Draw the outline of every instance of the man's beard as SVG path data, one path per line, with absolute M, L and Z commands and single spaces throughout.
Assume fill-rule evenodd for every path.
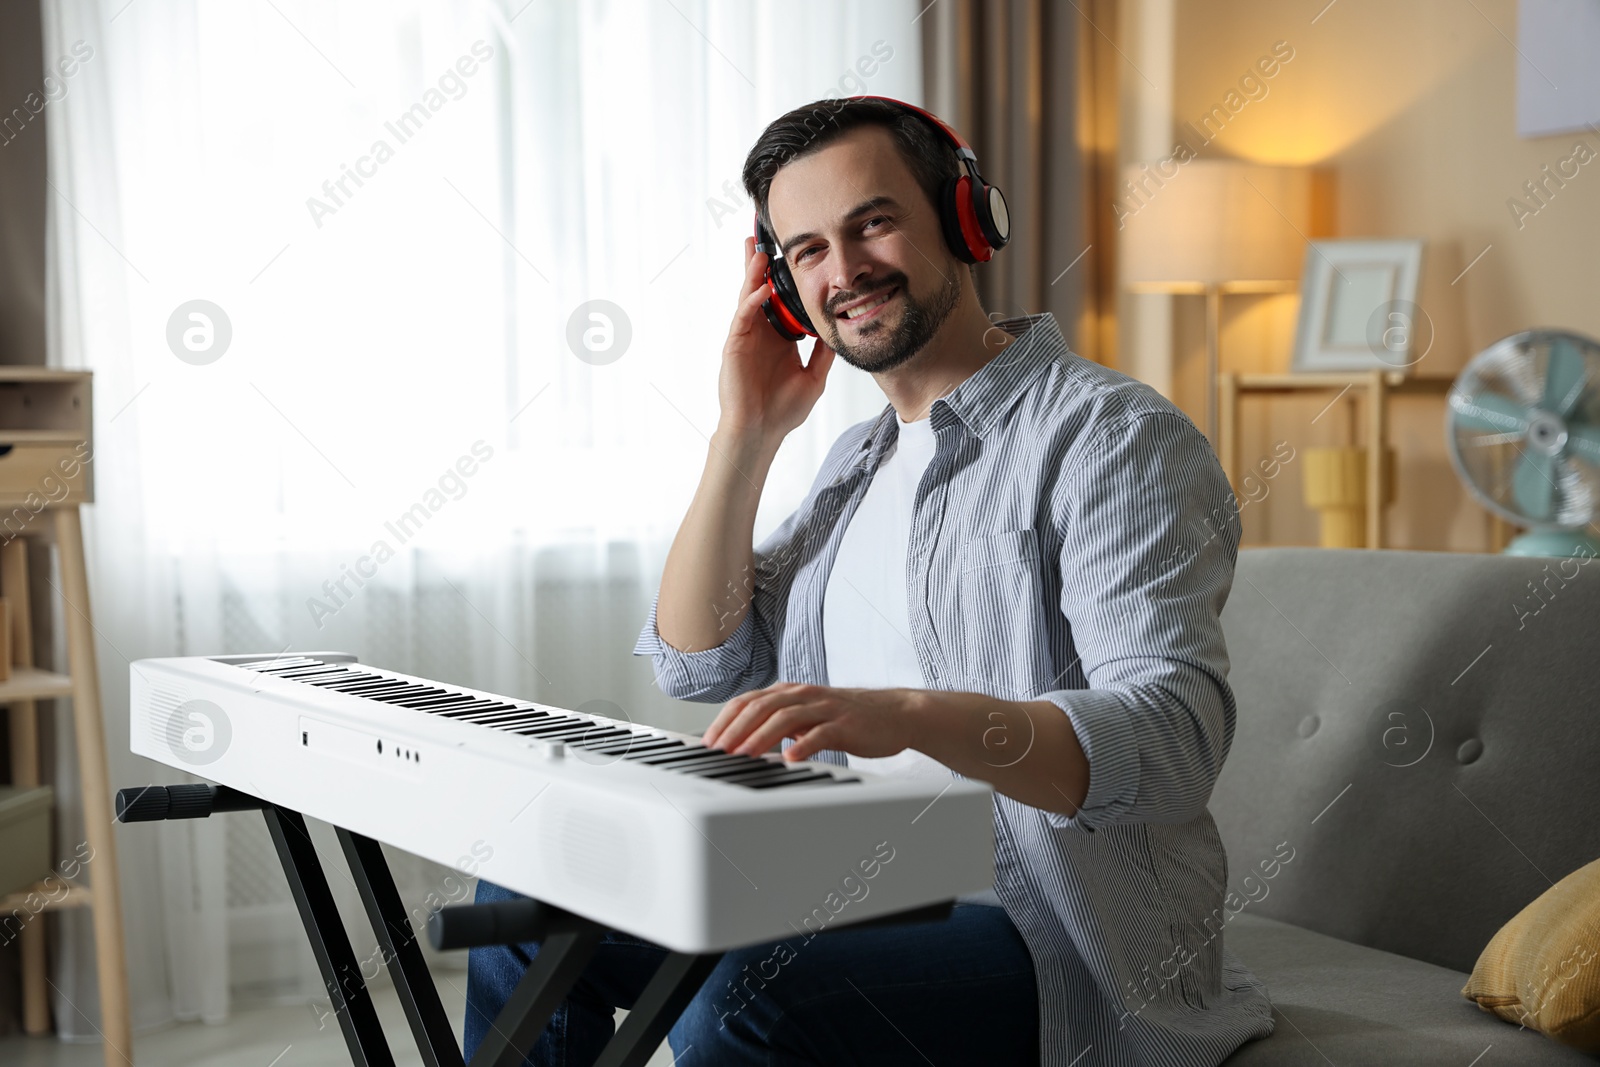
M 906 276 L 901 273 L 885 276 L 884 283 L 867 292 L 883 292 L 898 287 L 897 298 L 902 301 L 902 317 L 897 327 L 891 328 L 884 323 L 870 322 L 859 329 L 850 329 L 854 340 L 846 341 L 842 333 L 848 326 L 832 314 L 827 319 L 829 336 L 825 340 L 837 355 L 856 368 L 868 372 L 886 371 L 907 361 L 930 342 L 959 303 L 961 291 L 959 270 L 952 270 L 945 285 L 926 300 L 916 300 L 911 296 Z M 836 302 L 847 303 L 860 299 L 868 293 L 859 293 Z

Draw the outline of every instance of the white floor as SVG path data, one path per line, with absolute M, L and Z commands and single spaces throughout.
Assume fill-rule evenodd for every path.
M 317 1014 L 307 1004 L 236 1009 L 225 1024 L 210 1026 L 194 1022 L 136 1035 L 134 1054 L 128 1058 L 141 1067 L 348 1067 L 351 1062 L 336 1022 L 330 1018 L 319 1031 Z M 99 1044 L 65 1044 L 49 1038 L 0 1037 L 0 1063 L 7 1067 L 103 1067 L 104 1057 Z M 373 990 L 373 998 L 398 1067 L 421 1067 L 421 1061 L 393 988 L 385 986 Z M 441 999 L 459 1038 L 465 995 L 464 974 L 438 974 L 437 979 Z M 664 1041 L 647 1067 L 670 1067 L 673 1057 Z

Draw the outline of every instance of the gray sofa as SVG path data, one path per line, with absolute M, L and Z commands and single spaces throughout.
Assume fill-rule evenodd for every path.
M 1276 1033 L 1237 1049 L 1228 1067 L 1382 1064 L 1496 1067 L 1507 1064 L 1594 1064 L 1597 1060 L 1481 1011 L 1459 994 L 1478 955 L 1498 928 L 1558 879 L 1600 856 L 1600 563 L 1559 562 L 1483 555 L 1361 550 L 1255 549 L 1241 552 L 1224 622 L 1238 707 L 1236 734 L 1210 804 L 1228 852 L 1234 916 L 1225 927 L 1225 943 L 1265 987 L 1275 1006 Z

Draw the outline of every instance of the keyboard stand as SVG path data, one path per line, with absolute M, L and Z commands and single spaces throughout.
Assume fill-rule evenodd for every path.
M 538 941 L 541 948 L 469 1064 L 465 1062 L 378 842 L 340 827 L 334 828 L 426 1067 L 519 1067 L 591 959 L 609 928 L 562 909 L 530 899 L 446 907 L 429 919 L 430 941 L 441 950 Z M 262 810 L 353 1063 L 359 1067 L 393 1067 L 394 1060 L 302 815 L 227 787 L 200 784 L 122 789 L 115 800 L 120 822 L 209 817 L 214 812 Z M 595 1067 L 644 1067 L 723 954 L 668 953 L 629 1014 L 595 1061 Z M 843 929 L 947 919 L 954 904 L 950 901 L 838 927 Z

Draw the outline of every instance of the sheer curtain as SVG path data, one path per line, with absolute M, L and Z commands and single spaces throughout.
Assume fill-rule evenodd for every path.
M 114 784 L 178 781 L 183 775 L 127 754 L 128 663 L 146 656 L 343 649 L 397 670 L 658 724 L 699 729 L 714 709 L 666 700 L 630 650 L 701 468 L 717 414 L 716 379 L 752 212 L 738 185 L 744 152 L 771 117 L 816 98 L 867 91 L 921 101 L 917 3 L 849 0 L 790 5 L 671 0 L 574 4 L 558 0 L 287 0 L 145 3 L 45 0 L 46 61 L 92 48 L 50 110 L 51 363 L 96 371 L 96 503 L 86 511 L 87 537 Z M 231 997 L 317 998 L 321 989 L 259 819 L 237 817 L 119 830 L 136 1026 L 227 1015 Z M 885 404 L 871 379 L 840 363 L 816 412 L 785 444 L 767 486 L 755 533 L 761 538 L 798 503 L 835 435 Z M 93 1038 L 97 1003 L 85 917 L 64 913 L 56 943 L 57 1020 L 64 1035 Z M 390 853 L 411 902 L 461 896 L 447 870 Z M 62 840 L 76 840 L 75 813 L 63 810 Z M 57 782 L 74 778 L 64 737 Z M 360 956 L 373 942 L 352 923 Z M 349 905 L 349 881 L 329 874 Z

